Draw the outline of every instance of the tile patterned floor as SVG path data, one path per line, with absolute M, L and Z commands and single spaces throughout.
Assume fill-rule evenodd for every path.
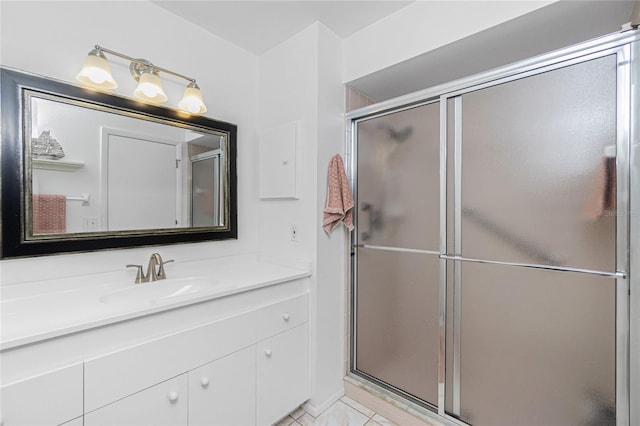
M 341 399 L 315 418 L 301 408 L 292 413 L 275 426 L 380 426 L 395 426 L 393 423 L 366 407 L 344 395 Z

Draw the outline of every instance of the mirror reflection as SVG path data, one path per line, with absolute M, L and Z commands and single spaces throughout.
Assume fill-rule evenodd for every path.
M 109 108 L 44 94 L 40 92 L 29 92 L 25 100 L 25 135 L 30 135 L 31 143 L 25 143 L 27 235 L 32 239 L 46 238 L 51 235 L 196 227 L 223 228 L 228 225 L 228 182 L 227 169 L 228 133 L 186 125 L 144 119 Z

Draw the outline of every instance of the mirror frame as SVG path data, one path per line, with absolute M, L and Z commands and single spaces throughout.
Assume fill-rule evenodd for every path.
M 44 77 L 0 66 L 1 124 L 0 166 L 1 258 L 25 257 L 146 246 L 233 239 L 237 239 L 237 125 L 200 116 L 190 116 L 173 109 L 139 102 L 132 99 L 89 89 Z M 228 133 L 228 212 L 229 226 L 223 229 L 207 228 L 196 228 L 156 229 L 122 232 L 78 233 L 66 235 L 60 234 L 47 239 L 27 240 L 25 197 L 27 185 L 26 151 L 25 146 L 23 103 L 25 90 L 36 92 L 94 105 L 100 108 L 108 108 L 114 112 L 175 126 L 222 131 Z

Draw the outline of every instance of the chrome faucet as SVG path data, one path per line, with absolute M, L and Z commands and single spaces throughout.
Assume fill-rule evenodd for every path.
M 148 264 L 147 273 L 145 274 L 141 265 L 136 265 L 130 264 L 126 265 L 127 268 L 132 267 L 137 268 L 137 273 L 135 283 L 142 283 L 155 281 L 159 280 L 166 279 L 166 274 L 164 268 L 164 264 L 169 263 L 174 261 L 173 259 L 165 261 L 163 261 L 159 253 L 153 253 L 150 258 Z

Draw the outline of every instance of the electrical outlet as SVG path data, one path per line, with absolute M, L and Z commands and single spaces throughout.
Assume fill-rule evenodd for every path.
M 82 230 L 86 232 L 99 230 L 99 219 L 96 217 L 83 217 L 82 220 Z
M 292 224 L 290 228 L 290 239 L 291 241 L 298 242 L 299 241 L 298 236 L 298 232 L 297 225 L 293 224 Z

